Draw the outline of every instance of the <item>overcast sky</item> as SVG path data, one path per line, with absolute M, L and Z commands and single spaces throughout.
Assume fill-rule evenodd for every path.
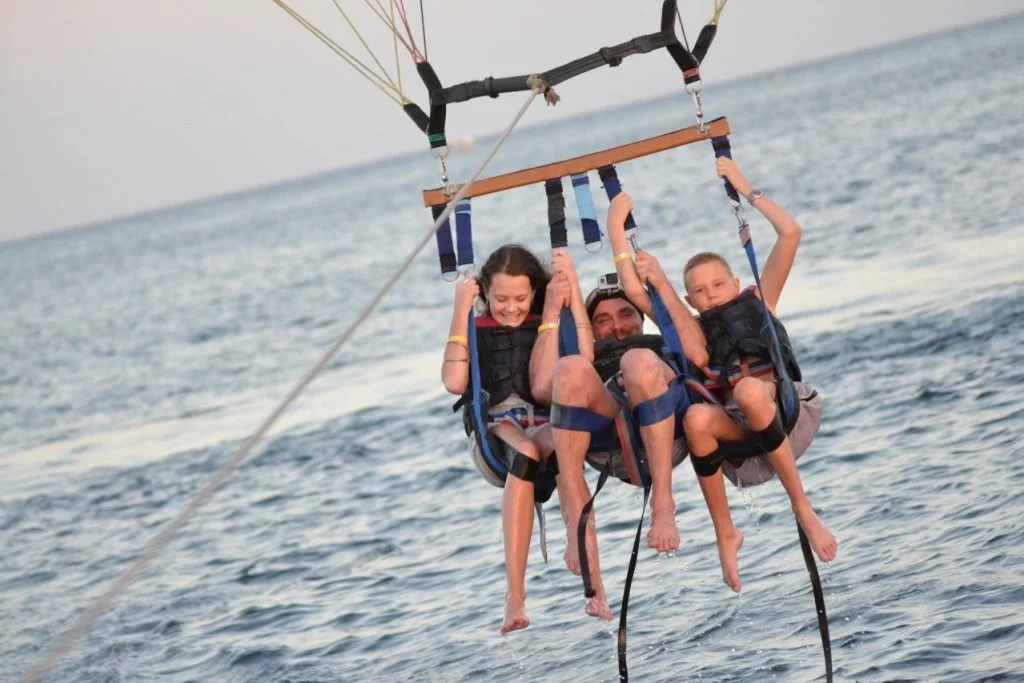
M 423 137 L 394 105 L 269 0 L 0 0 L 0 241 L 73 226 L 342 167 L 370 159 L 423 148 Z M 425 0 L 429 57 L 445 83 L 544 70 L 605 45 L 657 30 L 660 0 Z M 702 70 L 707 88 L 720 81 L 1024 10 L 1024 0 L 732 0 L 724 11 L 717 40 Z M 677 90 L 678 78 L 668 58 L 641 55 L 617 70 L 584 76 L 558 88 L 564 100 L 556 109 L 535 107 L 527 117 L 532 124 Z M 490 132 L 503 127 L 522 101 L 518 94 L 449 109 L 449 137 Z M 292 6 L 309 16 L 338 42 L 355 51 L 360 47 L 330 0 L 294 0 Z M 382 27 L 352 0 L 338 1 L 355 12 L 356 22 L 390 69 L 395 60 Z M 680 0 L 692 39 L 710 14 L 713 0 Z M 405 56 L 402 73 L 408 94 L 418 102 L 426 99 Z M 418 0 L 405 0 L 418 23 Z

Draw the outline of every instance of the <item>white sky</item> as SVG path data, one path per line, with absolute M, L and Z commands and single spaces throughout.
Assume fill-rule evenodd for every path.
M 423 137 L 397 108 L 269 0 L 0 0 L 0 241 L 63 228 L 324 171 L 424 147 Z M 544 70 L 589 52 L 658 29 L 661 0 L 425 0 L 429 57 L 445 83 Z M 707 88 L 723 80 L 1024 10 L 1024 0 L 734 0 L 725 8 L 718 37 L 702 70 Z M 680 80 L 666 55 L 633 56 L 620 69 L 590 73 L 558 88 L 564 99 L 555 109 L 535 107 L 527 118 L 533 124 L 674 91 Z M 503 127 L 523 99 L 515 94 L 449 108 L 449 138 L 491 132 Z M 329 0 L 293 0 L 292 4 L 348 49 L 360 47 Z M 392 44 L 356 1 L 338 1 L 352 10 L 381 57 L 389 55 Z M 712 11 L 712 0 L 680 0 L 691 41 Z M 425 106 L 425 97 L 406 56 L 402 73 L 410 96 Z M 418 0 L 405 0 L 418 22 Z

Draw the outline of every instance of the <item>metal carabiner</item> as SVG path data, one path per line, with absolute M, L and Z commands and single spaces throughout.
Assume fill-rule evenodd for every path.
M 697 80 L 693 86 L 686 86 L 686 90 L 691 96 L 694 102 L 695 110 L 695 116 L 698 126 L 698 130 L 702 135 L 707 133 L 707 128 L 704 122 L 704 114 L 701 95 L 702 91 L 702 82 Z
M 738 235 L 742 246 L 746 246 L 751 239 L 750 226 L 743 213 L 739 202 L 734 202 L 730 200 L 738 225 Z
M 446 145 L 435 150 L 434 155 L 438 162 L 440 170 L 440 174 L 443 194 L 449 198 L 453 195 L 450 184 L 450 180 L 446 164 L 446 160 L 450 151 Z

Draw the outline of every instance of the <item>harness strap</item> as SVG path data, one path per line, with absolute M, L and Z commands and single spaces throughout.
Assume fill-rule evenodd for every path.
M 538 461 L 529 458 L 517 450 L 514 453 L 511 466 L 508 471 L 508 474 L 527 482 L 535 482 L 540 465 Z
M 431 97 L 430 110 L 425 129 L 432 149 L 446 148 L 447 144 L 445 132 L 446 116 L 446 103 L 436 101 Z M 432 66 L 426 61 L 416 63 L 417 72 L 429 92 L 442 89 L 441 83 Z M 422 123 L 408 109 L 407 112 L 419 126 Z
M 832 683 L 833 677 L 832 657 L 828 618 L 820 579 L 815 560 L 809 542 L 805 533 L 798 523 L 797 525 L 801 548 L 806 567 L 811 581 L 819 628 L 822 642 L 826 673 L 826 683 Z
M 545 190 L 547 195 L 548 211 L 548 219 L 550 231 L 551 250 L 568 247 L 566 226 L 565 205 L 561 177 L 545 180 Z
M 636 422 L 639 426 L 649 426 L 661 422 L 667 418 L 678 415 L 678 406 L 686 403 L 684 387 L 678 382 L 671 381 L 666 392 L 656 397 L 637 404 L 633 409 Z
M 457 272 L 457 265 L 454 245 L 451 232 L 450 215 L 442 223 L 435 233 L 442 275 Z M 445 204 L 432 206 L 431 211 L 435 222 L 441 216 L 445 208 Z
M 590 187 L 588 173 L 571 174 L 571 182 L 573 187 L 575 198 L 581 221 L 585 247 L 588 252 L 595 253 L 603 247 L 602 236 L 596 216 L 596 212 Z M 595 244 L 599 246 L 591 251 L 590 247 Z
M 601 48 L 595 52 L 535 75 L 550 88 L 572 78 L 597 68 L 618 66 L 624 58 L 637 54 L 642 54 L 666 48 L 685 74 L 698 67 L 698 60 L 680 42 L 675 33 L 676 0 L 664 0 L 659 32 L 639 36 L 611 47 Z M 529 90 L 528 81 L 532 75 L 523 74 L 515 76 L 470 81 L 445 88 L 428 86 L 431 106 L 450 104 L 480 97 L 495 97 L 504 93 Z
M 589 599 L 596 595 L 593 586 L 586 549 L 586 529 L 588 520 L 593 508 L 594 501 L 608 479 L 611 469 L 611 459 L 601 472 L 595 491 L 583 508 L 578 522 L 577 541 L 582 580 L 584 584 L 585 597 Z
M 780 411 L 777 409 L 774 414 L 772 420 L 768 426 L 763 429 L 756 432 L 756 437 L 766 453 L 770 453 L 780 447 L 786 438 L 787 434 L 780 415 Z
M 462 199 L 456 206 L 455 211 L 458 265 L 460 270 L 468 270 L 472 268 L 474 260 L 472 233 L 472 208 L 470 199 Z
M 618 648 L 618 658 L 620 682 L 628 682 L 627 651 L 627 622 L 628 606 L 631 587 L 637 563 L 642 530 L 646 509 L 650 494 L 650 486 L 644 488 L 644 495 L 640 518 L 638 523 L 626 576 L 620 612 L 620 616 L 617 640 Z
M 551 402 L 549 423 L 552 427 L 572 431 L 587 432 L 595 434 L 605 431 L 614 425 L 615 419 L 583 407 L 563 405 L 555 402 Z
M 470 371 L 472 394 L 472 401 L 471 412 L 475 430 L 481 449 L 482 454 L 491 467 L 503 478 L 507 476 L 508 468 L 504 461 L 494 452 L 487 428 L 484 403 L 489 401 L 489 397 L 486 391 L 481 387 L 481 379 L 475 316 L 471 310 L 468 317 L 468 330 Z

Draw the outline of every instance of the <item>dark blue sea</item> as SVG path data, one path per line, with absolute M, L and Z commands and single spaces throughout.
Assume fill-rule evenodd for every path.
M 705 84 L 707 115 L 730 117 L 735 157 L 750 179 L 798 217 L 806 235 L 779 310 L 796 345 L 804 372 L 825 396 L 824 424 L 800 468 L 808 493 L 841 542 L 839 557 L 822 571 L 838 681 L 1024 681 L 1024 116 L 1024 15 L 1001 21 L 735 82 Z M 430 225 L 418 190 L 438 184 L 433 160 L 425 153 L 0 247 L 0 681 L 16 681 L 204 484 L 349 323 Z M 581 584 L 560 562 L 564 541 L 556 505 L 550 504 L 551 565 L 533 544 L 528 572 L 530 629 L 501 638 L 504 585 L 499 493 L 476 474 L 438 372 L 453 299 L 430 246 L 266 442 L 50 674 L 53 681 L 616 681 L 616 625 L 584 617 Z M 734 517 L 748 536 L 740 558 L 745 590 L 735 596 L 721 582 L 712 530 L 691 467 L 683 465 L 674 478 L 683 546 L 673 557 L 642 550 L 630 607 L 630 671 L 637 681 L 811 681 L 823 678 L 822 656 L 810 590 L 786 496 L 778 482 L 730 494 Z M 698 250 L 721 250 L 751 282 L 707 144 L 623 163 L 619 174 L 636 201 L 642 244 L 658 255 L 677 283 L 685 260 Z M 683 94 L 546 126 L 540 106 L 502 149 L 491 173 L 543 163 L 691 124 L 691 103 Z M 476 200 L 477 255 L 513 239 L 547 251 L 543 188 L 532 187 Z M 641 495 L 625 484 L 611 484 L 598 502 L 605 581 L 617 612 Z M 570 221 L 573 250 L 586 286 L 611 267 L 610 252 L 586 256 L 577 223 Z M 482 140 L 453 162 L 453 177 L 464 178 L 490 145 Z M 773 236 L 765 220 L 755 220 L 754 240 L 764 258 Z

